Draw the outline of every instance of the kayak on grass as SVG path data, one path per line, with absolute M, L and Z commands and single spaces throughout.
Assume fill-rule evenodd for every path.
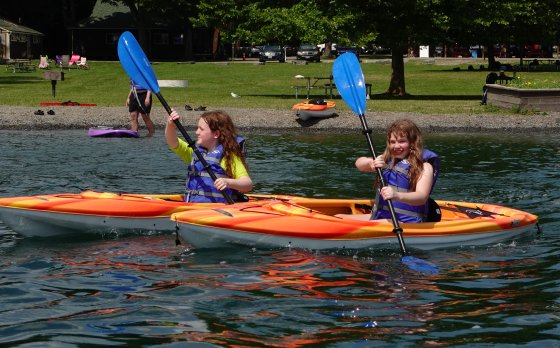
M 374 220 L 364 221 L 334 216 L 338 214 L 370 214 L 371 202 L 367 200 L 339 199 L 310 199 L 297 201 L 261 201 L 235 204 L 211 209 L 199 209 L 174 214 L 170 217 L 177 223 L 179 237 L 193 246 L 201 248 L 221 247 L 231 244 L 239 244 L 254 247 L 292 247 L 318 250 L 340 248 L 359 249 L 397 243 L 392 222 L 384 220 Z M 442 214 L 442 221 L 410 224 L 402 223 L 403 235 L 408 246 L 426 250 L 438 248 L 491 244 L 518 237 L 536 228 L 538 216 L 511 208 L 490 204 L 444 201 L 438 201 Z

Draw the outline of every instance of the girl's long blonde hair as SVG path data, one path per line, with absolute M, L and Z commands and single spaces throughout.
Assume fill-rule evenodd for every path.
M 420 177 L 423 170 L 423 158 L 422 160 L 423 144 L 422 135 L 420 130 L 415 123 L 408 119 L 401 119 L 394 122 L 387 131 L 386 138 L 386 148 L 383 154 L 384 163 L 390 163 L 393 167 L 396 163 L 395 158 L 392 157 L 389 146 L 391 136 L 393 133 L 397 137 L 406 137 L 410 143 L 410 152 L 407 159 L 410 165 L 410 190 L 413 191 L 416 189 L 416 185 Z
M 209 127 L 214 132 L 219 131 L 220 133 L 218 140 L 222 146 L 226 163 L 226 173 L 229 178 L 233 177 L 232 165 L 234 156 L 238 156 L 248 170 L 248 168 L 242 148 L 237 141 L 237 135 L 235 127 L 229 115 L 223 111 L 218 110 L 216 111 L 208 111 L 202 114 L 200 117 L 205 120 Z

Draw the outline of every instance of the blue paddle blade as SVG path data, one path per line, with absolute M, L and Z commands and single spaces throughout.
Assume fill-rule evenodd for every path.
M 439 274 L 439 268 L 435 265 L 427 261 L 408 255 L 401 258 L 402 263 L 410 269 L 421 273 L 428 274 Z
M 157 79 L 154 73 L 149 61 L 144 52 L 135 38 L 132 33 L 127 31 L 122 33 L 118 42 L 118 55 L 122 66 L 132 80 L 137 84 L 149 90 L 156 95 L 160 91 Z
M 358 115 L 364 115 L 366 110 L 366 95 L 365 80 L 358 60 L 355 54 L 350 52 L 348 52 L 339 56 L 334 63 L 332 73 L 335 84 L 342 98 L 353 111 Z

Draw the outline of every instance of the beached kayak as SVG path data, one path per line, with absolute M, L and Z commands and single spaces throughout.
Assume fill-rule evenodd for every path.
M 139 132 L 127 129 L 121 129 L 109 127 L 101 126 L 89 128 L 88 132 L 88 136 L 92 137 L 113 138 L 139 138 Z
M 173 214 L 172 219 L 177 222 L 180 237 L 193 246 L 201 248 L 222 246 L 233 243 L 256 247 L 290 247 L 314 249 L 349 248 L 353 249 L 374 247 L 388 244 L 397 243 L 391 222 L 383 220 L 362 221 L 345 217 L 333 216 L 337 214 L 369 214 L 371 206 L 369 200 L 317 199 L 309 199 L 295 203 L 291 201 L 266 201 L 242 203 L 211 209 L 200 209 Z M 431 249 L 458 246 L 481 245 L 503 241 L 517 237 L 532 230 L 536 230 L 537 216 L 518 210 L 496 205 L 489 204 L 443 201 L 438 201 L 442 212 L 442 220 L 437 222 L 410 224 L 401 224 L 408 247 L 423 249 Z
M 308 101 L 298 103 L 292 106 L 292 110 L 296 110 L 296 116 L 305 121 L 314 118 L 325 118 L 333 116 L 336 112 L 335 105 L 336 107 L 336 103 L 332 101 L 324 101 L 320 104 L 316 104 Z
M 141 233 L 168 233 L 175 231 L 175 223 L 169 219 L 171 214 L 182 211 L 207 207 L 215 207 L 225 205 L 217 203 L 184 203 L 182 195 L 122 194 L 107 192 L 84 191 L 80 193 L 69 193 L 45 195 L 0 198 L 0 219 L 12 230 L 28 237 L 47 237 L 61 235 L 74 235 L 114 233 L 120 234 Z M 293 197 L 285 196 L 251 195 L 251 199 L 290 199 Z

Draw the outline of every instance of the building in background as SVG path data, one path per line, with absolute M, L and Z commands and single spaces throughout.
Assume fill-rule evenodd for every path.
M 43 34 L 40 32 L 31 28 L 0 18 L 0 60 L 5 61 L 12 59 L 29 59 L 38 58 L 41 53 L 42 55 L 43 43 Z
M 118 40 L 122 32 L 130 31 L 138 38 L 137 28 L 129 8 L 121 4 L 117 5 L 97 1 L 90 16 L 69 27 L 70 47 L 71 52 L 96 60 L 118 60 L 117 49 Z M 213 50 L 214 31 L 208 28 L 199 28 L 191 29 L 184 25 L 169 23 L 155 23 L 151 22 L 146 24 L 146 37 L 143 48 L 150 59 L 182 61 L 197 58 L 213 58 Z

